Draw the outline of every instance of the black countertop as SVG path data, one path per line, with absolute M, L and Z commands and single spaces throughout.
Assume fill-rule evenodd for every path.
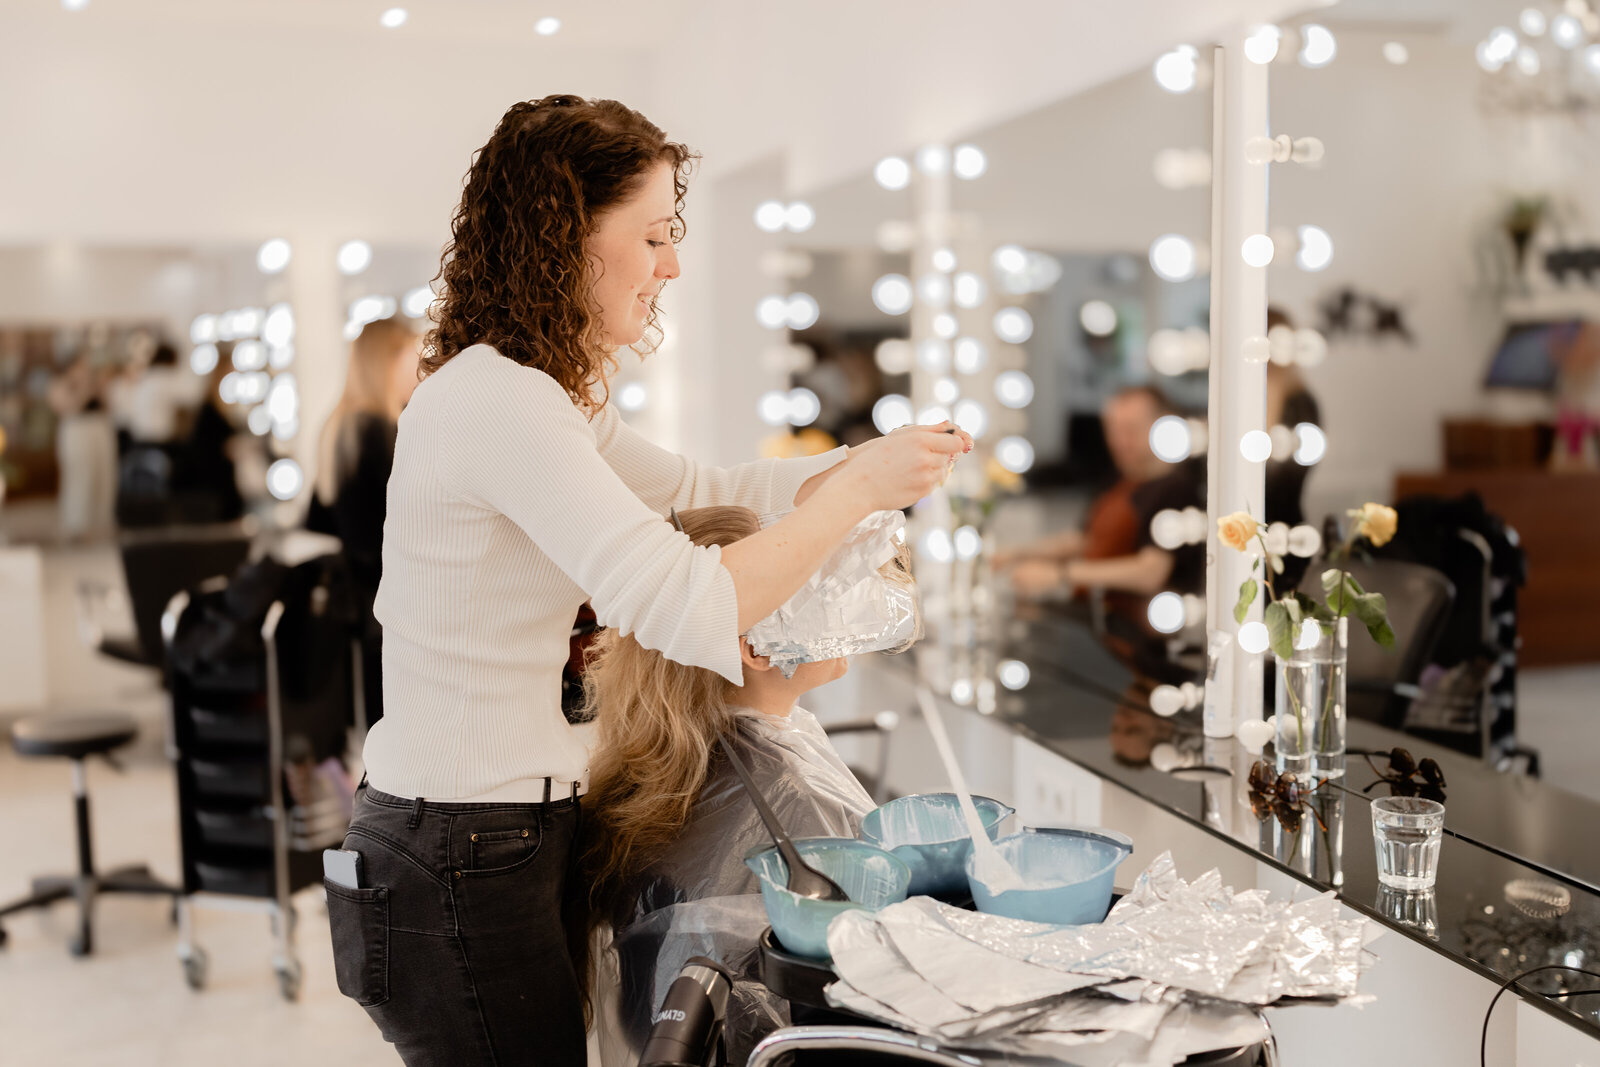
M 992 715 L 1032 741 L 1315 887 L 1334 890 L 1347 905 L 1497 981 L 1537 966 L 1556 963 L 1600 971 L 1600 804 L 1529 778 L 1496 772 L 1486 764 L 1367 722 L 1350 721 L 1346 780 L 1318 787 L 1296 831 L 1269 814 L 1259 818 L 1251 810 L 1245 776 L 1256 759 L 1233 739 L 1204 739 L 1197 709 L 1163 719 L 1148 709 L 1148 683 L 1103 648 L 1084 626 L 1068 619 L 1009 623 L 992 653 L 974 656 L 979 663 L 1012 657 L 1029 665 L 1031 680 L 1017 693 L 1001 689 Z M 1446 816 L 1437 887 L 1429 894 L 1403 894 L 1382 886 L 1377 879 L 1369 809 L 1371 799 L 1390 792 L 1359 752 L 1383 752 L 1401 746 L 1419 760 L 1431 755 L 1444 770 Z M 1523 980 L 1519 987 L 1536 993 L 1529 1001 L 1600 1036 L 1600 996 L 1559 996 L 1577 990 L 1600 990 L 1600 980 L 1552 970 Z M 934 639 L 918 655 L 940 655 Z

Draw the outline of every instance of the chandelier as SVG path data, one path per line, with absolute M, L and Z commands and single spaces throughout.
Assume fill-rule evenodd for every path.
M 1600 109 L 1600 14 L 1595 11 L 1595 0 L 1564 0 L 1560 3 L 1529 6 L 1521 11 L 1516 28 L 1496 25 L 1476 47 L 1476 58 L 1485 75 L 1482 97 L 1485 110 L 1518 113 L 1586 114 Z

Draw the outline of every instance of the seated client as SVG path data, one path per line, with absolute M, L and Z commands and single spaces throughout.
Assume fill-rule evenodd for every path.
M 720 961 L 736 978 L 729 1010 L 729 1062 L 741 1062 L 761 1036 L 789 1022 L 786 1002 L 767 994 L 757 975 L 757 939 L 767 923 L 756 877 L 743 863 L 747 851 L 771 843 L 752 803 L 718 744 L 723 737 L 733 744 L 790 836 L 855 836 L 862 818 L 875 805 L 833 748 L 814 716 L 794 703 L 802 694 L 844 674 L 848 652 L 909 648 L 920 626 L 903 549 L 890 536 L 903 520 L 898 513 L 880 513 L 863 524 L 797 597 L 741 638 L 743 686 L 732 686 L 713 671 L 677 663 L 612 630 L 601 635 L 586 671 L 586 703 L 599 722 L 590 791 L 584 802 L 585 845 L 575 886 L 589 897 L 574 908 L 574 961 L 587 981 L 606 1065 L 633 1063 L 667 989 L 689 956 L 705 955 Z M 699 545 L 728 545 L 761 529 L 756 513 L 737 506 L 687 509 L 677 516 L 685 533 Z M 850 620 L 847 626 L 818 622 L 825 616 Z

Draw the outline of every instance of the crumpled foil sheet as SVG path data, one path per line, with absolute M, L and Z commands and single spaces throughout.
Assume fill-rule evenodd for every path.
M 858 524 L 817 571 L 782 607 L 750 628 L 747 634 L 753 653 L 767 657 L 789 679 L 799 664 L 906 646 L 916 635 L 917 614 L 914 588 L 888 580 L 880 570 L 899 553 L 896 537 L 906 524 L 902 512 L 880 510 Z M 765 526 L 779 518 L 771 515 L 761 520 Z
M 1297 902 L 1274 900 L 1261 889 L 1234 893 L 1214 869 L 1189 883 L 1178 877 L 1170 853 L 1161 854 L 1101 924 L 1060 927 L 965 911 L 920 896 L 873 913 L 854 911 L 841 914 L 829 928 L 829 945 L 840 980 L 829 987 L 828 998 L 836 1006 L 935 1038 L 953 1047 L 1026 1055 L 1069 1057 L 1074 1064 L 1175 1064 L 1194 1053 L 1255 1043 L 1265 1034 L 1257 1009 L 1285 997 L 1355 998 L 1363 965 L 1366 919 L 1344 919 L 1333 893 Z

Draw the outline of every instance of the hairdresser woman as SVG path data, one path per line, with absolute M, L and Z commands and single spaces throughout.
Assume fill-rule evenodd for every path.
M 645 340 L 662 286 L 679 273 L 676 250 L 690 152 L 621 104 L 562 95 L 512 106 L 471 165 L 441 271 L 443 294 L 424 351 L 421 382 L 399 422 L 375 612 L 383 628 L 385 714 L 365 743 L 366 780 L 344 847 L 359 858 L 328 884 L 338 987 L 365 1007 L 408 1065 L 583 1064 L 586 1044 L 578 981 L 564 943 L 561 908 L 589 765 L 584 739 L 561 714 L 558 688 L 575 611 L 590 600 L 600 621 L 681 663 L 712 669 L 742 683 L 739 634 L 780 606 L 867 513 L 908 506 L 933 489 L 971 439 L 944 426 L 909 429 L 850 452 L 712 470 L 655 447 L 626 426 L 606 400 L 614 351 Z M 762 513 L 796 509 L 781 521 L 725 549 L 699 547 L 661 520 L 670 508 L 738 503 Z

